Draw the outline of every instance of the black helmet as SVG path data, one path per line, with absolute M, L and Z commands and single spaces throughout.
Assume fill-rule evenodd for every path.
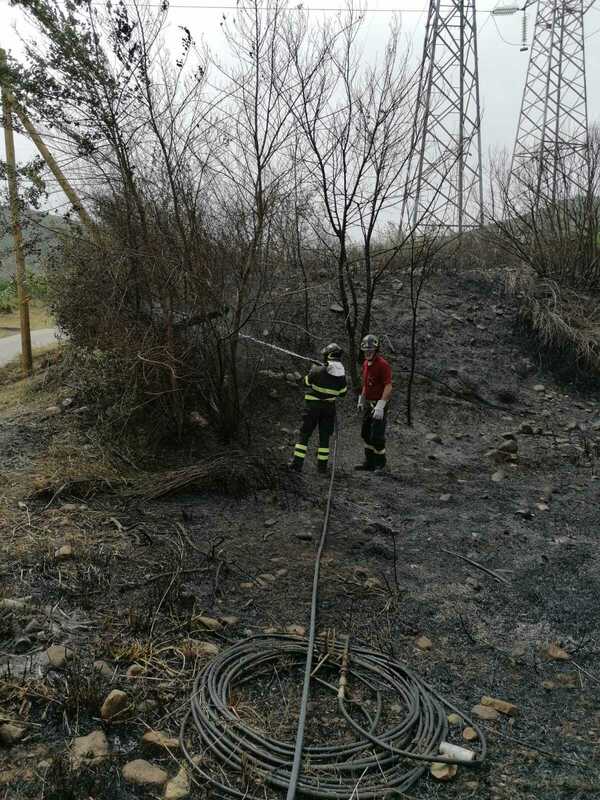
M 321 354 L 325 361 L 330 360 L 338 360 L 342 358 L 343 352 L 341 347 L 335 343 L 330 343 L 321 350 Z
M 361 351 L 372 350 L 378 351 L 380 344 L 379 338 L 375 335 L 371 334 L 367 334 L 362 340 L 360 346 Z

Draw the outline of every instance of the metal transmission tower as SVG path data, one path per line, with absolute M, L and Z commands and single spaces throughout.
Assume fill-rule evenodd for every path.
M 475 9 L 475 0 L 430 0 L 420 75 L 413 144 L 414 153 L 409 166 L 408 195 L 405 209 L 409 209 L 410 225 L 420 227 L 439 226 L 460 231 L 481 226 L 483 215 L 479 87 Z
M 520 184 L 523 191 L 531 191 L 539 198 L 554 200 L 586 189 L 588 182 L 588 129 L 583 16 L 592 3 L 587 0 L 539 0 L 527 74 L 511 167 L 511 186 L 518 196 Z

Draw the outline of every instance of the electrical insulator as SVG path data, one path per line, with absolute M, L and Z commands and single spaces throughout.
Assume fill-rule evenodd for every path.
M 514 14 L 521 10 L 520 6 L 507 5 L 505 6 L 498 6 L 494 8 L 490 13 L 495 16 L 510 15 Z
M 527 35 L 527 24 L 528 24 L 526 11 L 523 9 L 522 23 L 521 30 L 522 37 L 521 38 L 521 43 L 520 52 L 524 52 L 528 50 Z

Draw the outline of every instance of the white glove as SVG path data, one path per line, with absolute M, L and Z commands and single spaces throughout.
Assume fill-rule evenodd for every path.
M 365 399 L 363 394 L 362 393 L 358 396 L 357 407 L 357 411 L 359 412 L 363 411 L 364 407 Z
M 384 411 L 387 401 L 381 399 L 377 401 L 377 402 L 373 411 L 372 419 L 376 420 L 382 420 L 384 415 Z

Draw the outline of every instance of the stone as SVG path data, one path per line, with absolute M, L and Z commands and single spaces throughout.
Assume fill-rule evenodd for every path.
M 166 783 L 168 779 L 168 775 L 165 771 L 143 759 L 136 759 L 124 765 L 122 772 L 125 781 L 138 785 L 144 785 L 161 786 Z
M 301 532 L 296 532 L 294 535 L 298 540 L 303 541 L 312 541 L 313 537 L 312 533 L 308 531 L 299 531 Z
M 179 749 L 180 744 L 178 738 L 172 737 L 166 732 L 155 730 L 149 730 L 144 733 L 141 742 L 143 748 L 148 751 L 155 753 L 159 755 L 163 755 L 167 752 Z
M 549 508 L 548 504 L 541 502 L 539 502 L 535 504 L 537 509 L 540 511 L 545 511 L 549 510 Z
M 368 577 L 364 584 L 364 587 L 369 590 L 373 590 L 382 587 L 382 582 L 379 578 L 375 577 Z
M 537 392 L 541 392 L 545 391 L 545 386 L 542 384 L 537 384 L 533 386 L 533 391 Z
M 240 621 L 239 617 L 232 615 L 229 615 L 220 617 L 220 621 L 225 625 L 231 626 L 239 623 Z
M 344 309 L 342 305 L 338 303 L 334 303 L 330 305 L 330 311 L 332 311 L 336 313 L 344 313 Z
M 28 596 L 20 598 L 3 598 L 0 602 L 0 609 L 4 609 L 17 611 L 24 610 L 29 607 L 31 602 L 32 596 Z
M 485 705 L 477 704 L 471 709 L 471 713 L 477 717 L 482 720 L 487 720 L 491 721 L 499 719 L 499 712 L 494 708 Z
M 93 664 L 94 669 L 102 675 L 105 679 L 109 681 L 113 679 L 114 671 L 112 667 L 104 660 L 96 660 Z
M 275 573 L 277 577 L 285 577 L 289 574 L 287 573 L 289 572 L 287 568 L 280 568 Z
M 471 577 L 467 577 L 466 581 L 465 582 L 467 586 L 468 586 L 475 591 L 479 591 L 483 588 L 482 587 L 481 583 L 475 578 Z
M 182 653 L 187 657 L 213 657 L 219 654 L 219 647 L 215 643 L 193 639 L 187 639 L 180 647 Z
M 53 645 L 46 649 L 46 653 L 50 666 L 56 669 L 61 669 L 72 656 L 72 651 L 63 646 L 57 645 Z
M 264 525 L 266 528 L 271 527 L 275 525 L 278 519 L 274 518 L 270 518 L 270 519 L 265 520 Z
M 447 493 L 440 495 L 439 500 L 441 502 L 446 503 L 444 502 L 449 502 L 451 499 L 452 495 L 448 493 Z
M 462 717 L 456 713 L 452 713 L 448 715 L 448 723 L 452 726 L 457 726 L 461 724 L 462 722 Z
M 443 442 L 442 438 L 439 434 L 433 433 L 428 433 L 426 436 L 426 440 L 436 444 L 443 444 Z
M 419 650 L 424 651 L 431 650 L 433 646 L 432 641 L 428 637 L 424 636 L 420 636 L 416 641 L 416 646 Z
M 141 664 L 137 663 L 132 663 L 129 667 L 126 672 L 126 677 L 130 679 L 135 679 L 141 675 L 145 672 L 145 668 Z
M 61 401 L 61 405 L 63 409 L 66 409 L 72 406 L 74 402 L 74 398 L 68 397 Z
M 506 473 L 502 470 L 496 470 L 491 476 L 491 480 L 494 482 L 500 482 L 505 479 Z
M 130 698 L 126 693 L 118 689 L 114 689 L 106 697 L 100 711 L 102 719 L 109 721 L 116 717 L 121 716 L 130 704 Z
M 66 503 L 61 506 L 61 511 L 66 512 L 74 512 L 79 510 L 79 508 L 77 504 L 71 503 Z
M 169 780 L 165 787 L 164 800 L 182 800 L 189 796 L 191 788 L 190 778 L 185 767 L 182 766 L 175 777 Z
M 204 616 L 197 616 L 193 618 L 193 622 L 196 622 L 203 626 L 209 630 L 214 631 L 219 631 L 223 629 L 223 624 L 216 619 Z
M 472 727 L 468 726 L 462 731 L 462 736 L 464 740 L 470 742 L 476 740 L 478 736 L 477 732 Z
M 518 430 L 518 432 L 522 434 L 529 435 L 533 435 L 534 431 L 533 427 L 528 423 L 524 422 L 523 422 L 519 425 Z
M 452 779 L 457 773 L 457 766 L 454 764 L 448 764 L 437 762 L 431 763 L 430 772 L 433 778 L 440 781 L 447 781 Z
M 21 740 L 24 736 L 26 732 L 26 726 L 17 725 L 10 723 L 5 723 L 0 726 L 0 743 L 4 746 L 9 747 Z
M 516 716 L 519 710 L 517 706 L 509 702 L 488 696 L 483 696 L 480 701 L 481 705 L 493 708 L 497 711 L 505 715 L 512 716 Z
M 518 452 L 518 442 L 514 439 L 506 439 L 496 448 L 498 452 L 505 453 L 513 454 Z
M 54 405 L 56 406 L 51 406 L 46 408 L 44 413 L 48 416 L 52 416 L 59 415 L 62 411 L 61 407 Z
M 551 643 L 546 649 L 546 653 L 548 657 L 554 660 L 569 660 L 570 658 L 569 653 L 555 643 Z
M 72 546 L 67 543 L 59 548 L 55 551 L 54 556 L 55 560 L 59 561 L 63 561 L 71 559 L 74 557 L 74 552 Z
M 305 636 L 306 632 L 306 628 L 300 625 L 293 624 L 286 626 L 285 630 L 288 634 L 292 635 L 301 636 Z
M 581 426 L 577 421 L 573 420 L 569 422 L 565 426 L 567 431 L 571 431 L 580 430 Z
M 276 576 L 270 573 L 263 573 L 257 576 L 260 583 L 272 584 L 276 582 Z
M 109 755 L 109 743 L 105 734 L 102 730 L 96 730 L 85 736 L 75 738 L 72 743 L 70 753 L 70 760 L 73 769 L 77 769 L 84 765 L 91 765 L 99 763 Z

